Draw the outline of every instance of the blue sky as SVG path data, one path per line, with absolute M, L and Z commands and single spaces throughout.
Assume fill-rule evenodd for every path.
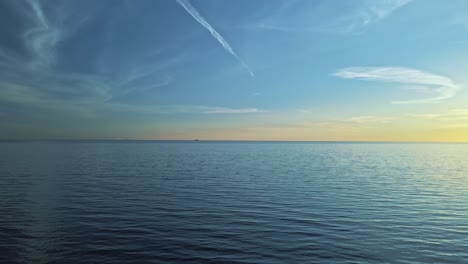
M 318 140 L 401 140 L 468 141 L 468 95 L 464 88 L 468 80 L 468 26 L 468 1 L 409 0 L 289 1 L 264 0 L 216 1 L 203 0 L 77 1 L 4 0 L 0 2 L 0 138 L 95 139 L 193 139 Z

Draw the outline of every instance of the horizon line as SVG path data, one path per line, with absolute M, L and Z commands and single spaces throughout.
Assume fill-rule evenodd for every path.
M 468 144 L 468 141 L 426 141 L 382 140 L 255 140 L 223 139 L 0 139 L 0 143 L 3 142 L 74 142 L 78 143 L 83 142 L 112 142 L 119 143 L 117 142 L 128 143 L 133 142 L 178 143 L 200 143 L 205 142 L 210 143 L 246 143 L 250 142 L 255 143 L 255 142 L 262 143 L 307 143 L 392 143 L 396 144 L 400 143 L 417 144 Z

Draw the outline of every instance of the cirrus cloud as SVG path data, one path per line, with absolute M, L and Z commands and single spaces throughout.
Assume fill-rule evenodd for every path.
M 368 81 L 375 81 L 392 83 L 396 83 L 413 86 L 423 87 L 427 90 L 436 95 L 427 98 L 396 101 L 391 102 L 393 103 L 399 104 L 422 103 L 435 102 L 448 99 L 456 95 L 457 91 L 461 88 L 453 81 L 447 77 L 427 72 L 421 70 L 403 67 L 351 67 L 342 69 L 334 73 L 333 75 L 344 79 L 352 79 Z
M 282 1 L 280 6 L 276 8 L 276 12 L 268 12 L 268 16 L 264 17 L 260 22 L 253 23 L 252 27 L 258 29 L 285 32 L 329 32 L 345 34 L 356 34 L 363 33 L 366 28 L 388 17 L 394 12 L 410 3 L 413 0 L 367 0 L 347 1 L 344 5 L 348 8 L 343 8 L 341 1 L 326 1 L 318 4 L 317 1 L 295 0 L 297 1 Z M 274 2 L 270 8 L 274 10 Z

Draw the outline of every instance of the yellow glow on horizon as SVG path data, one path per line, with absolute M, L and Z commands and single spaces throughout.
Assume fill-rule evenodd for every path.
M 203 140 L 256 140 L 301 141 L 394 141 L 417 142 L 468 142 L 468 127 L 454 128 L 406 128 L 386 126 L 376 127 L 361 127 L 341 126 L 322 127 L 259 127 L 232 129 L 219 129 L 191 132 L 173 132 L 163 136 L 162 139 L 176 139 L 191 140 L 196 138 Z

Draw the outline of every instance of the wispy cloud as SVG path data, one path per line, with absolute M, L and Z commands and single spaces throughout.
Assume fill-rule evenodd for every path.
M 340 16 L 320 27 L 324 30 L 335 31 L 343 33 L 362 33 L 365 29 L 365 28 L 378 22 L 390 16 L 392 13 L 410 3 L 413 0 L 363 0 L 360 5 L 341 16 Z
M 376 22 L 386 17 L 396 10 L 408 4 L 412 0 L 383 0 L 375 1 L 377 0 L 366 1 L 365 7 L 362 11 L 358 13 L 358 17 L 359 17 L 362 25 L 365 25 Z
M 183 56 L 178 55 L 168 59 L 161 59 L 157 62 L 147 63 L 133 67 L 120 74 L 112 84 L 115 96 L 123 96 L 135 92 L 144 92 L 152 89 L 169 85 L 175 79 L 175 75 L 170 70 L 186 61 Z
M 65 73 L 53 71 L 33 71 L 26 69 L 3 69 L 4 71 L 0 73 L 0 91 L 0 102 L 4 101 L 27 105 L 35 105 L 60 104 L 65 108 L 73 104 L 104 104 L 117 97 L 121 98 L 133 93 L 144 93 L 154 89 L 170 85 L 175 78 L 173 74 L 166 72 L 154 65 L 148 67 L 144 66 L 132 68 L 127 72 L 120 72 L 121 78 L 111 78 L 114 76 L 110 76 L 95 74 L 86 74 L 70 72 Z M 29 76 L 27 79 L 22 76 Z
M 210 107 L 212 108 L 207 108 L 207 109 L 203 111 L 203 113 L 210 114 L 237 114 L 250 113 L 254 113 L 265 112 L 256 108 L 236 108 L 216 107 Z
M 33 74 L 27 71 L 19 71 L 20 76 L 15 75 L 10 77 L 0 75 L 0 87 L 4 88 L 0 90 L 0 101 L 8 102 L 31 107 L 37 107 L 60 104 L 65 108 L 74 104 L 91 104 L 104 102 L 112 98 L 112 85 L 102 77 L 94 75 L 76 74 L 45 73 L 38 75 Z M 29 78 L 22 78 L 20 77 L 28 74 Z
M 209 31 L 212 36 L 221 44 L 225 51 L 231 54 L 242 66 L 242 67 L 246 69 L 253 78 L 254 74 L 247 64 L 241 59 L 226 40 L 212 27 L 198 11 L 195 7 L 193 7 L 189 0 L 176 0 L 178 4 L 182 6 L 196 21 Z
M 453 109 L 451 110 L 446 112 L 438 113 L 429 113 L 415 114 L 411 114 L 408 116 L 416 118 L 433 120 L 448 121 L 468 121 L 468 109 Z
M 392 13 L 410 3 L 413 0 L 360 0 L 347 2 L 344 6 L 342 2 L 327 1 L 320 3 L 313 1 L 301 0 L 299 1 L 291 1 L 280 6 L 275 13 L 266 17 L 262 20 L 253 24 L 254 28 L 267 30 L 287 32 L 297 32 L 312 31 L 342 33 L 362 33 L 367 27 L 380 21 L 391 15 Z
M 422 85 L 436 95 L 428 98 L 398 101 L 393 101 L 393 103 L 402 104 L 435 102 L 451 98 L 456 94 L 460 87 L 449 78 L 447 77 L 434 74 L 415 69 L 400 67 L 353 67 L 342 69 L 333 74 L 338 77 L 346 79 L 352 79 L 370 81 L 376 81 L 394 83 L 398 83 L 408 85 L 418 85 L 420 91 Z
M 391 122 L 394 118 L 390 117 L 372 116 L 354 116 L 356 117 L 352 117 L 344 121 L 358 123 L 387 123 Z
M 25 14 L 27 18 L 26 28 L 18 34 L 21 45 L 27 48 L 22 53 L 0 46 L 0 88 L 0 102 L 8 102 L 27 107 L 40 107 L 44 105 L 50 105 L 77 109 L 72 105 L 95 104 L 104 104 L 119 96 L 121 101 L 124 96 L 133 93 L 138 93 L 169 85 L 175 78 L 172 70 L 178 65 L 186 61 L 184 55 L 162 56 L 158 53 L 147 56 L 137 63 L 112 67 L 115 65 L 108 65 L 109 71 L 105 73 L 95 70 L 92 65 L 96 58 L 91 55 L 88 59 L 91 66 L 84 73 L 71 67 L 65 70 L 55 62 L 68 61 L 68 55 L 63 53 L 57 47 L 61 42 L 79 32 L 78 29 L 83 26 L 89 26 L 84 23 L 86 16 L 80 13 L 72 17 L 70 6 L 64 5 L 48 5 L 48 1 L 34 0 L 25 0 L 21 14 Z M 64 45 L 71 45 L 65 41 Z
M 110 103 L 102 106 L 102 110 L 107 110 L 119 112 L 136 112 L 144 114 L 186 114 L 240 114 L 263 113 L 267 111 L 256 108 L 236 108 L 224 107 L 212 106 L 190 105 L 160 105 L 156 106 L 152 105 L 138 105 L 120 104 Z
M 38 0 L 28 0 L 27 2 L 31 8 L 31 17 L 36 24 L 24 34 L 24 38 L 33 58 L 32 66 L 37 67 L 49 67 L 55 60 L 54 48 L 63 36 L 62 30 L 58 27 L 50 23 L 43 11 L 41 4 Z
M 111 86 L 103 80 L 89 76 L 76 76 L 76 83 L 72 83 L 71 89 L 79 90 L 73 96 L 73 98 L 68 98 L 71 91 L 66 91 L 62 90 L 63 84 L 59 81 L 56 83 L 49 81 L 45 84 L 52 85 L 46 93 L 42 89 L 38 89 L 27 83 L 9 82 L 0 82 L 0 86 L 4 88 L 0 90 L 0 103 L 8 103 L 25 106 L 29 109 L 42 110 L 47 110 L 63 112 L 65 111 L 71 115 L 95 115 L 109 113 L 130 113 L 146 115 L 198 114 L 201 115 L 210 114 L 244 114 L 263 113 L 267 111 L 252 107 L 244 108 L 237 108 L 214 106 L 192 105 L 158 105 L 142 104 L 118 103 L 111 101 L 112 95 Z M 66 82 L 70 84 L 70 76 L 67 76 Z M 54 93 L 58 95 L 50 96 Z

